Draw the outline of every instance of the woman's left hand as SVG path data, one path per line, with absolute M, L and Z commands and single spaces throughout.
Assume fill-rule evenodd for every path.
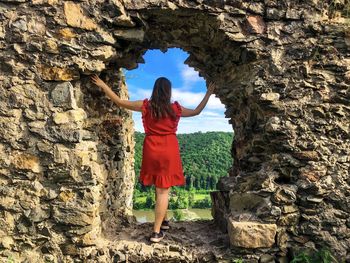
M 101 88 L 103 88 L 108 87 L 106 83 L 102 80 L 95 74 L 91 76 L 91 78 L 92 82 Z

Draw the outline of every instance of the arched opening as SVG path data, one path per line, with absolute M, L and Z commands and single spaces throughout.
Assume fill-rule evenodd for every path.
M 217 190 L 216 185 L 221 176 L 227 176 L 228 170 L 232 165 L 232 159 L 230 149 L 233 137 L 232 127 L 224 117 L 225 106 L 221 103 L 219 99 L 212 95 L 200 115 L 193 118 L 181 118 L 178 127 L 177 136 L 179 143 L 186 185 L 182 187 L 177 186 L 172 188 L 170 195 L 168 216 L 174 221 L 204 219 L 212 219 L 211 210 L 211 201 L 210 192 Z M 197 72 L 183 63 L 189 54 L 178 48 L 171 48 L 164 52 L 157 50 L 149 50 L 143 57 L 144 64 L 139 64 L 138 69 L 124 72 L 130 100 L 142 100 L 150 97 L 154 82 L 159 76 L 166 76 L 172 83 L 172 101 L 177 100 L 185 107 L 194 109 L 200 103 L 206 91 L 206 83 L 204 79 L 198 76 Z M 140 172 L 142 157 L 142 145 L 144 137 L 144 131 L 140 112 L 133 112 L 133 119 L 135 123 L 135 182 L 133 200 L 133 213 L 139 222 L 153 222 L 155 201 L 154 187 L 144 187 L 138 180 Z

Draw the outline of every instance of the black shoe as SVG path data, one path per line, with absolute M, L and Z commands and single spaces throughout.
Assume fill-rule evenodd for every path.
M 165 234 L 161 229 L 159 232 L 160 233 L 154 232 L 153 232 L 150 238 L 150 241 L 154 242 L 158 242 L 164 238 Z
M 170 220 L 163 220 L 163 221 L 160 227 L 162 230 L 168 230 L 170 228 L 169 221 Z

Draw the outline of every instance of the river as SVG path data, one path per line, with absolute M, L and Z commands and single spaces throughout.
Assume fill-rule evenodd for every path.
M 211 211 L 210 207 L 209 209 L 187 208 L 189 209 L 181 209 L 185 217 L 184 220 L 201 219 L 212 219 Z M 154 211 L 153 209 L 151 210 L 133 210 L 133 214 L 134 214 L 138 222 L 142 223 L 149 222 L 154 222 Z M 168 218 L 172 220 L 173 214 L 173 210 L 168 210 Z

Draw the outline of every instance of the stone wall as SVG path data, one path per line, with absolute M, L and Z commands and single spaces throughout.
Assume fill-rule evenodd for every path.
M 330 246 L 339 259 L 350 260 L 349 135 L 349 91 L 350 83 L 349 30 L 339 12 L 345 6 L 325 1 L 165 1 L 86 1 L 80 2 L 53 0 L 0 0 L 0 104 L 0 256 L 6 260 L 10 256 L 39 262 L 44 259 L 54 262 L 67 262 L 93 260 L 92 251 L 103 238 L 113 238 L 113 232 L 133 223 L 134 219 L 131 215 L 132 190 L 134 183 L 133 158 L 134 145 L 131 112 L 117 107 L 89 80 L 90 73 L 98 73 L 123 98 L 129 98 L 121 68 L 132 69 L 144 62 L 142 56 L 148 49 L 179 47 L 191 54 L 185 63 L 193 67 L 208 81 L 214 81 L 219 86 L 216 95 L 226 106 L 226 114 L 236 134 L 231 150 L 235 161 L 229 175 L 218 182 L 218 191 L 212 194 L 214 218 L 230 236 L 231 250 L 254 262 L 275 259 L 282 263 L 288 254 L 300 247 L 319 248 L 322 244 Z

